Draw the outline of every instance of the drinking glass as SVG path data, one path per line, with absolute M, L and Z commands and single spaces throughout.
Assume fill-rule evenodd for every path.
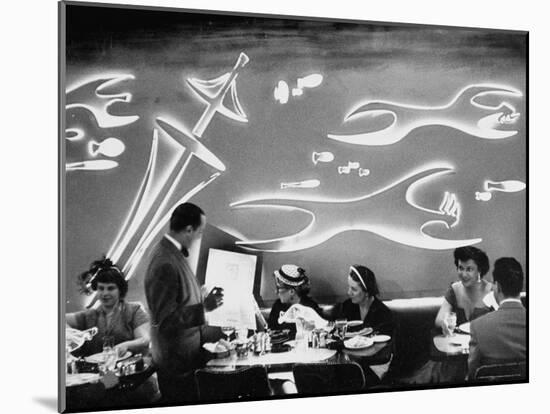
M 235 331 L 235 327 L 233 326 L 224 326 L 220 328 L 222 332 L 227 338 L 228 343 L 229 343 L 231 334 Z
M 102 364 L 100 364 L 100 368 L 102 372 L 113 371 L 115 370 L 118 356 L 118 352 L 114 345 L 114 337 L 110 336 L 105 336 L 103 339 L 103 343 Z
M 240 326 L 236 331 L 237 340 L 242 341 L 246 341 L 248 336 L 248 330 L 246 327 L 242 326 Z
M 446 325 L 449 333 L 449 337 L 454 335 L 454 331 L 456 327 L 457 319 L 456 313 L 452 312 L 450 312 L 447 316 L 445 320 Z
M 334 328 L 334 335 L 338 338 L 343 341 L 345 338 L 347 330 L 347 319 L 338 319 L 335 321 Z

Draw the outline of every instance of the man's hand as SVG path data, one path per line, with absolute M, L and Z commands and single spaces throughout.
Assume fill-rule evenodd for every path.
M 206 297 L 204 300 L 204 307 L 207 312 L 212 311 L 222 305 L 223 305 L 223 288 L 214 287 Z

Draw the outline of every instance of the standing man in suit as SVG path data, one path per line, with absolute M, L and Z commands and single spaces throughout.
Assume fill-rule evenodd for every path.
M 516 259 L 504 257 L 496 260 L 493 272 L 494 287 L 493 287 L 495 298 L 499 305 L 499 310 L 485 315 L 471 322 L 471 332 L 470 349 L 468 362 L 469 370 L 469 378 L 473 379 L 476 370 L 481 364 L 486 364 L 521 361 L 526 360 L 526 311 L 520 299 L 520 293 L 523 286 L 524 275 L 520 264 Z
M 175 208 L 171 216 L 169 230 L 153 250 L 145 278 L 145 293 L 151 316 L 151 338 L 153 358 L 158 369 L 157 373 L 163 403 L 178 404 L 196 400 L 197 396 L 193 375 L 194 370 L 202 366 L 201 349 L 202 328 L 205 323 L 205 311 L 210 311 L 223 304 L 223 294 L 218 289 L 214 289 L 203 299 L 197 280 L 187 260 L 189 248 L 201 238 L 206 222 L 205 214 L 201 208 L 191 203 L 184 203 Z

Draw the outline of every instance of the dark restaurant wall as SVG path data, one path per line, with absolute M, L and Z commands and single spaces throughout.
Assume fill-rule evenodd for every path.
M 204 208 L 209 224 L 200 249 L 192 255 L 203 278 L 205 252 L 212 247 L 259 254 L 259 294 L 268 303 L 276 298 L 272 272 L 287 262 L 303 266 L 312 280 L 312 295 L 323 302 L 343 299 L 346 292 L 346 276 L 351 264 L 366 264 L 377 275 L 383 299 L 440 295 L 456 277 L 452 256 L 453 248 L 473 243 L 488 253 L 491 263 L 500 256 L 513 256 L 526 266 L 526 119 L 526 34 L 517 32 L 423 26 L 272 19 L 249 16 L 211 15 L 71 5 L 67 7 L 65 182 L 64 224 L 68 312 L 82 308 L 89 301 L 78 293 L 75 277 L 102 254 L 114 254 L 119 264 L 132 263 L 128 299 L 144 301 L 143 278 L 150 249 L 166 229 L 163 219 L 178 202 L 188 200 Z M 128 214 L 135 221 L 123 227 Z M 135 199 L 142 203 L 132 210 Z

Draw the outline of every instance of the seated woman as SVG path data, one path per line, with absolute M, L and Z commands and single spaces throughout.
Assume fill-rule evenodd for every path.
M 478 248 L 470 246 L 455 248 L 454 255 L 454 262 L 458 275 L 458 281 L 453 282 L 445 294 L 444 299 L 435 320 L 435 327 L 445 335 L 451 334 L 447 325 L 448 315 L 453 311 L 456 315 L 456 326 L 473 320 L 495 309 L 483 300 L 492 290 L 492 284 L 482 279 L 489 269 L 489 259 L 486 253 Z M 465 381 L 467 373 L 467 360 L 459 358 L 445 359 L 439 360 L 429 360 L 410 378 L 404 382 L 415 384 L 456 383 Z
M 103 341 L 105 337 L 112 337 L 119 355 L 123 355 L 128 351 L 135 353 L 143 353 L 147 352 L 150 340 L 150 325 L 148 316 L 139 303 L 126 302 L 124 298 L 128 290 L 128 284 L 120 270 L 108 259 L 93 261 L 90 269 L 81 275 L 81 280 L 93 291 L 97 291 L 100 306 L 95 309 L 90 309 L 66 315 L 66 322 L 70 327 L 81 330 L 85 330 L 95 326 L 99 329 L 97 334 L 81 348 L 81 354 L 88 355 L 103 352 Z
M 274 272 L 275 279 L 278 298 L 272 308 L 268 320 L 268 328 L 274 330 L 288 329 L 292 338 L 296 333 L 296 325 L 293 323 L 285 323 L 279 324 L 278 319 L 283 314 L 293 305 L 298 303 L 304 306 L 312 308 L 322 317 L 322 311 L 316 302 L 308 296 L 310 289 L 310 283 L 304 269 L 291 264 L 285 264 L 278 270 Z
M 486 296 L 492 292 L 493 284 L 483 279 L 489 268 L 489 260 L 487 255 L 484 251 L 472 246 L 466 246 L 455 249 L 454 254 L 454 261 L 458 274 L 458 281 L 453 282 L 445 294 L 444 300 L 438 312 L 435 322 L 436 327 L 441 328 L 444 334 L 450 334 L 446 321 L 448 316 L 453 311 L 456 315 L 456 325 L 458 326 L 477 318 L 495 309 L 485 300 Z
M 390 310 L 382 301 L 378 299 L 379 291 L 374 273 L 366 267 L 361 265 L 352 265 L 347 279 L 348 289 L 347 293 L 349 298 L 341 304 L 340 315 L 349 321 L 354 320 L 363 320 L 363 327 L 371 327 L 373 331 L 382 334 L 393 336 L 395 327 L 393 316 Z
M 354 320 L 363 320 L 363 327 L 371 327 L 375 333 L 380 334 L 388 335 L 393 338 L 395 334 L 395 323 L 393 315 L 390 309 L 378 298 L 379 290 L 374 273 L 367 267 L 360 265 L 352 265 L 347 278 L 348 288 L 347 293 L 349 297 L 340 307 L 339 316 L 345 318 L 349 321 Z M 388 371 L 393 357 L 390 349 L 387 356 L 387 362 L 380 363 L 378 362 L 372 365 L 367 361 L 361 359 L 357 361 L 362 367 L 366 378 L 367 384 L 377 384 L 385 375 Z
M 99 308 L 66 314 L 66 322 L 69 327 L 81 330 L 97 327 L 98 333 L 78 350 L 79 355 L 90 355 L 102 352 L 104 337 L 111 337 L 120 357 L 130 351 L 134 353 L 147 353 L 150 340 L 150 325 L 148 316 L 139 303 L 126 302 L 124 298 L 128 290 L 128 284 L 119 268 L 113 265 L 110 259 L 104 259 L 93 262 L 89 270 L 79 275 L 83 293 L 90 293 L 96 290 L 100 304 Z M 111 393 L 108 398 L 101 399 L 108 406 L 121 406 L 130 404 L 149 403 L 154 402 L 159 396 L 156 375 L 154 375 L 134 390 L 125 392 L 120 395 Z M 99 404 L 95 400 L 93 404 Z M 94 398 L 94 394 L 89 398 Z

